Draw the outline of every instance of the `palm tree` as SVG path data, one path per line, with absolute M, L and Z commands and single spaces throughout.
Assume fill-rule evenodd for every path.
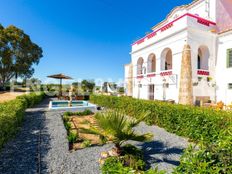
M 105 141 L 110 141 L 114 143 L 116 148 L 116 151 L 119 155 L 121 151 L 121 146 L 125 141 L 130 140 L 141 141 L 139 142 L 149 141 L 153 136 L 153 135 L 149 133 L 141 135 L 139 135 L 135 133 L 133 128 L 139 124 L 147 115 L 148 114 L 141 114 L 141 116 L 137 119 L 125 116 L 124 112 L 109 110 L 111 111 L 100 112 L 95 115 L 96 123 L 91 128 L 87 130 L 82 130 L 91 134 L 95 134 L 99 135 L 102 140 Z

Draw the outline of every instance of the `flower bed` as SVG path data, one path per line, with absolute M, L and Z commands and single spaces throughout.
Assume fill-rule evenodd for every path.
M 70 151 L 81 149 L 95 145 L 98 145 L 103 144 L 98 135 L 95 135 L 82 132 L 82 129 L 88 129 L 92 126 L 93 126 L 95 121 L 94 116 L 94 112 L 93 114 L 90 110 L 86 110 L 83 112 L 66 112 L 63 117 L 63 119 L 64 125 L 67 131 L 67 138 L 69 142 L 69 147 Z
M 147 124 L 154 124 L 164 128 L 168 131 L 178 135 L 187 137 L 196 142 L 199 146 L 198 150 L 191 148 L 187 149 L 181 160 L 180 166 L 176 169 L 176 173 L 212 173 L 217 171 L 219 173 L 228 173 L 232 169 L 231 160 L 232 148 L 231 144 L 232 140 L 232 118 L 231 113 L 223 111 L 218 111 L 208 108 L 203 108 L 173 104 L 156 101 L 150 101 L 135 99 L 127 97 L 121 97 L 97 95 L 91 95 L 91 102 L 109 108 L 123 110 L 128 115 L 136 118 L 138 114 L 142 112 L 150 111 L 150 113 L 145 120 Z
M 6 142 L 16 134 L 23 121 L 24 115 L 26 108 L 34 106 L 34 105 L 39 103 L 43 98 L 45 96 L 44 93 L 31 93 L 31 94 L 19 96 L 14 100 L 0 104 L 0 150 Z

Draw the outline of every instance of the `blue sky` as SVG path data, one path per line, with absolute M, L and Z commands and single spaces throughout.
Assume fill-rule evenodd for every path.
M 159 1 L 155 0 L 11 0 L 0 0 L 0 22 L 4 27 L 12 24 L 22 29 L 31 36 L 32 41 L 36 43 L 43 48 L 44 53 L 39 65 L 35 67 L 35 72 L 34 76 L 45 81 L 47 75 L 59 73 L 63 73 L 71 76 L 75 79 L 98 79 L 96 78 L 111 79 L 116 81 L 124 76 L 124 64 L 130 63 L 130 57 L 129 53 L 131 49 L 131 44 L 137 39 L 145 35 L 146 32 L 150 31 L 150 28 L 165 18 L 168 13 L 176 6 L 189 3 L 193 0 L 163 0 Z

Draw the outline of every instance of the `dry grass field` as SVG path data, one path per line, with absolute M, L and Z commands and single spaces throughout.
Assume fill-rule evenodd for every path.
M 0 103 L 1 103 L 15 99 L 16 97 L 22 95 L 26 93 L 24 92 L 0 92 Z

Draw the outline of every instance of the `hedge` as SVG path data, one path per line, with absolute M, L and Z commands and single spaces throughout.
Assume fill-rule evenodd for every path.
M 34 106 L 34 105 L 39 103 L 44 97 L 45 96 L 44 93 L 31 93 L 31 94 L 19 96 L 14 100 L 0 104 L 0 150 L 6 142 L 16 134 L 23 121 L 24 115 L 26 108 L 28 108 Z
M 188 138 L 198 144 L 198 150 L 191 148 L 187 149 L 181 160 L 181 165 L 176 169 L 180 173 L 195 173 L 204 172 L 209 173 L 207 171 L 212 169 L 211 173 L 219 169 L 219 173 L 226 173 L 232 170 L 231 160 L 232 148 L 232 141 L 231 137 L 232 127 L 232 112 L 218 111 L 213 109 L 182 105 L 176 104 L 172 104 L 164 102 L 143 100 L 126 97 L 122 97 L 98 95 L 91 95 L 91 102 L 111 109 L 116 109 L 123 110 L 127 115 L 135 117 L 142 112 L 150 112 L 149 116 L 145 119 L 146 123 L 150 125 L 154 124 L 166 129 L 168 131 Z M 210 156 L 203 156 L 207 154 Z

